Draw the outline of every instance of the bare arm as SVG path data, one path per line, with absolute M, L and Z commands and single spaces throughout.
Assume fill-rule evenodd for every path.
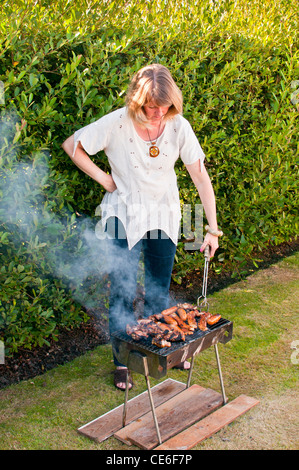
M 200 160 L 190 165 L 185 165 L 198 191 L 201 201 L 203 205 L 208 223 L 211 229 L 216 230 L 218 229 L 217 223 L 216 206 L 214 191 L 208 174 L 204 166 L 203 167 L 202 172 L 200 166 Z M 207 233 L 200 251 L 204 251 L 205 247 L 210 244 L 211 250 L 211 256 L 214 256 L 215 252 L 218 247 L 218 237 Z
M 73 157 L 74 143 L 74 137 L 73 135 L 68 138 L 65 141 L 62 145 L 62 147 L 72 160 L 77 167 L 104 187 L 107 191 L 112 192 L 116 189 L 116 186 L 112 177 L 112 176 L 106 173 L 97 166 L 89 157 L 86 153 L 82 146 L 80 142 L 79 142 L 75 153 Z

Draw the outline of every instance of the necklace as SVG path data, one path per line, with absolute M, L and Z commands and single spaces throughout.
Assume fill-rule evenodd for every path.
M 160 130 L 161 122 L 160 120 L 160 123 L 156 139 L 153 142 L 150 137 L 149 130 L 147 129 L 148 136 L 150 141 L 151 145 L 149 149 L 149 156 L 153 158 L 154 158 L 158 156 L 160 152 L 158 147 L 156 144 L 156 142 L 158 138 Z

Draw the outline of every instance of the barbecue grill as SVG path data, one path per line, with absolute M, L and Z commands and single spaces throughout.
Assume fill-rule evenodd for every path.
M 167 371 L 179 363 L 187 359 L 196 355 L 212 345 L 216 345 L 219 342 L 225 344 L 232 338 L 232 322 L 222 318 L 215 325 L 209 326 L 207 331 L 202 331 L 198 329 L 191 335 L 186 336 L 185 341 L 172 342 L 170 347 L 159 348 L 151 343 L 151 338 L 143 338 L 138 341 L 135 340 L 124 331 L 119 331 L 112 334 L 112 343 L 113 351 L 118 361 L 138 373 L 144 374 L 144 367 L 142 357 L 144 354 L 147 359 L 149 376 L 159 379 L 166 375 Z
M 207 331 L 196 329 L 193 334 L 186 336 L 185 341 L 180 341 L 172 342 L 171 346 L 162 348 L 152 344 L 150 338 L 143 338 L 137 341 L 130 336 L 123 330 L 115 332 L 111 335 L 113 352 L 118 361 L 126 366 L 130 370 L 141 374 L 145 376 L 153 417 L 159 442 L 161 444 L 161 438 L 150 387 L 149 377 L 151 377 L 159 379 L 167 374 L 167 371 L 179 363 L 191 357 L 191 362 L 186 385 L 186 389 L 190 386 L 195 356 L 206 349 L 213 345 L 215 350 L 217 364 L 223 400 L 223 404 L 226 404 L 226 399 L 217 344 L 220 343 L 225 344 L 232 339 L 233 325 L 231 321 L 221 318 L 215 325 L 207 325 Z M 203 308 L 207 311 L 208 305 L 206 294 L 208 266 L 209 262 L 209 249 L 205 251 L 205 261 L 202 294 L 197 300 L 199 311 Z M 127 377 L 123 413 L 123 427 L 126 423 L 126 412 L 129 384 L 127 371 Z

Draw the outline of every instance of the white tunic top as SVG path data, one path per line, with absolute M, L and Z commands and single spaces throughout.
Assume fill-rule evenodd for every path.
M 129 250 L 150 230 L 160 229 L 166 233 L 176 245 L 179 234 L 181 214 L 179 194 L 176 175 L 174 168 L 176 160 L 180 157 L 185 164 L 189 165 L 200 159 L 201 166 L 204 160 L 204 153 L 188 121 L 180 115 L 176 115 L 173 119 L 167 121 L 163 132 L 156 142 L 160 152 L 156 158 L 149 157 L 149 142 L 143 140 L 137 133 L 132 121 L 128 116 L 125 107 L 108 114 L 75 132 L 74 154 L 79 141 L 89 156 L 103 150 L 107 156 L 111 169 L 111 174 L 117 187 L 113 193 L 107 192 L 102 200 L 101 207 L 102 216 L 101 225 L 103 229 L 108 218 L 114 216 L 118 217 L 125 227 Z

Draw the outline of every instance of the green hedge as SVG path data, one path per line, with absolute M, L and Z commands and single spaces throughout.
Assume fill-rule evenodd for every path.
M 249 259 L 258 264 L 256 253 L 268 246 L 290 240 L 297 235 L 298 227 L 296 196 L 298 142 L 298 104 L 296 86 L 298 75 L 297 1 L 198 1 L 178 2 L 167 0 L 117 2 L 71 1 L 19 1 L 5 1 L 0 14 L 1 42 L 0 60 L 1 162 L 0 244 L 1 270 L 0 336 L 9 352 L 46 343 L 48 337 L 55 337 L 60 327 L 72 327 L 85 320 L 84 307 L 107 301 L 100 288 L 103 281 L 101 259 L 95 257 L 94 227 L 97 221 L 95 213 L 103 195 L 103 189 L 78 170 L 61 150 L 61 143 L 78 128 L 123 105 L 125 92 L 131 76 L 143 65 L 157 61 L 169 67 L 184 95 L 184 114 L 190 121 L 206 154 L 206 164 L 216 192 L 219 223 L 225 234 L 213 263 L 213 269 L 241 273 Z M 188 251 L 185 244 L 179 243 L 173 277 L 179 283 L 186 273 L 202 266 L 202 254 Z M 182 203 L 194 205 L 201 203 L 183 166 L 179 162 L 176 167 Z M 107 158 L 101 153 L 94 159 L 108 172 Z

